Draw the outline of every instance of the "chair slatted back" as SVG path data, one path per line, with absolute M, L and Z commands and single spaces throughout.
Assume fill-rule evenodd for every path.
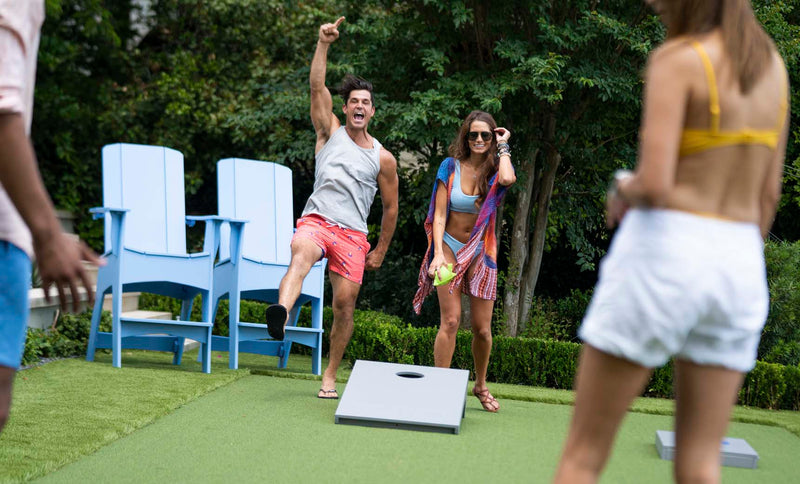
M 294 226 L 292 182 L 292 171 L 287 167 L 276 163 L 236 158 L 227 158 L 219 161 L 217 165 L 218 181 L 218 208 L 220 216 L 246 220 L 242 253 L 243 257 L 258 261 L 270 263 L 288 264 L 291 259 L 291 241 Z M 223 224 L 220 247 L 220 259 L 229 257 L 228 235 L 229 228 Z
M 102 150 L 104 206 L 129 209 L 125 224 L 125 247 L 139 251 L 179 255 L 186 255 L 185 197 L 184 186 L 184 162 L 182 153 L 166 147 L 118 143 L 104 146 Z M 107 250 L 111 245 L 110 216 L 106 215 L 105 243 Z

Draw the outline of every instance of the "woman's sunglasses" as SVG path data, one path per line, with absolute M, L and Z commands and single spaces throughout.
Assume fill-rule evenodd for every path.
M 492 133 L 487 131 L 479 132 L 473 131 L 468 132 L 468 137 L 470 141 L 474 141 L 477 140 L 477 139 L 480 134 L 481 139 L 485 142 L 491 141 L 492 137 Z

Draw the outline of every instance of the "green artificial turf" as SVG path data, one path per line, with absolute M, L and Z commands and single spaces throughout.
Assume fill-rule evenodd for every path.
M 326 477 L 326 469 L 342 466 L 325 456 L 349 460 L 348 452 L 373 456 L 360 466 L 380 469 L 390 477 L 364 474 L 384 481 L 407 466 L 430 469 L 442 463 L 427 462 L 425 456 L 442 454 L 448 465 L 471 470 L 464 482 L 493 478 L 472 466 L 485 449 L 500 463 L 506 462 L 506 452 L 516 461 L 502 466 L 523 471 L 513 474 L 523 479 L 529 470 L 545 480 L 558 457 L 575 394 L 569 391 L 490 383 L 490 387 L 503 406 L 499 416 L 483 412 L 472 396 L 461 436 L 448 436 L 393 430 L 364 429 L 340 430 L 346 426 L 332 425 L 336 402 L 314 399 L 320 378 L 310 374 L 311 362 L 309 356 L 291 355 L 287 369 L 276 369 L 277 358 L 241 353 L 239 372 L 227 370 L 227 353 L 213 353 L 212 375 L 201 374 L 195 352 L 187 353 L 180 368 L 171 365 L 171 354 L 126 350 L 122 369 L 111 368 L 109 354 L 98 352 L 96 364 L 77 359 L 62 360 L 17 373 L 11 421 L 0 438 L 0 482 L 16 482 L 42 476 L 71 462 L 90 474 L 94 456 L 79 460 L 98 449 L 101 456 L 127 441 L 162 428 L 176 437 L 159 437 L 154 444 L 142 444 L 165 456 L 199 465 L 197 472 L 216 473 L 212 468 L 228 469 L 228 463 L 219 463 L 216 455 L 221 452 L 225 460 L 236 459 L 225 455 L 248 449 L 246 457 L 257 461 L 284 462 L 276 468 L 300 469 L 304 478 Z M 637 399 L 620 436 L 619 453 L 653 457 L 654 428 L 648 427 L 637 445 L 623 437 L 639 419 L 657 419 L 659 429 L 670 429 L 674 404 L 671 400 Z M 781 457 L 781 452 L 798 452 L 797 437 L 776 428 L 746 424 L 747 434 L 758 440 L 762 431 L 768 435 L 758 452 L 775 448 L 777 468 L 763 458 L 758 476 L 776 475 L 774 482 L 781 482 L 782 463 L 793 463 L 793 456 Z M 733 420 L 784 428 L 800 436 L 800 413 L 736 407 Z M 409 452 L 408 459 L 382 448 L 366 430 L 376 431 Z M 239 415 L 250 415 L 256 422 L 242 421 L 255 431 L 233 438 L 225 425 L 239 422 Z M 126 458 L 141 472 L 149 458 L 145 452 L 141 455 L 127 453 Z M 214 416 L 182 417 L 184 411 L 209 411 L 205 400 L 213 401 Z M 351 371 L 343 366 L 339 373 L 338 389 L 342 391 Z M 72 479 L 72 466 L 52 475 L 52 479 Z M 291 480 L 301 475 L 280 469 L 275 478 Z M 359 474 L 348 473 L 348 467 L 332 474 L 333 481 L 345 474 L 360 480 Z M 171 472 L 172 464 L 162 463 L 147 471 Z M 669 463 L 656 462 L 654 466 L 666 465 L 657 475 L 669 476 Z M 258 375 L 238 381 L 235 386 L 220 387 L 251 373 Z M 179 423 L 181 418 L 198 418 L 198 423 Z M 138 429 L 142 430 L 109 446 L 114 441 Z M 307 464 L 303 456 L 313 456 L 315 464 Z M 496 462 L 480 468 L 498 469 Z M 172 456 L 173 447 L 185 454 Z M 237 478 L 246 480 L 253 476 L 237 474 Z M 159 445 L 180 438 L 180 443 Z M 192 410 L 196 404 L 207 410 Z M 263 476 L 277 472 L 272 467 Z M 214 442 L 210 451 L 205 441 Z M 510 451 L 519 447 L 525 452 Z
M 470 396 L 460 435 L 336 425 L 333 416 L 338 402 L 314 399 L 318 384 L 314 381 L 249 375 L 180 408 L 155 423 L 41 479 L 43 483 L 84 483 L 101 479 L 106 482 L 309 482 L 398 483 L 402 482 L 513 483 L 548 482 L 554 473 L 571 413 L 570 406 L 504 399 L 499 415 L 482 411 L 476 399 Z M 671 417 L 631 412 L 625 420 L 602 483 L 672 483 L 670 462 L 659 460 L 654 445 L 655 430 L 671 428 Z M 734 422 L 727 434 L 746 439 L 762 454 L 758 470 L 723 468 L 723 483 L 789 482 L 796 476 L 795 459 L 800 453 L 800 438 L 780 428 Z
M 198 363 L 185 359 L 181 368 L 171 365 L 171 354 L 139 351 L 133 359 L 128 351 L 123 358 L 123 368 L 115 369 L 110 364 L 110 355 L 98 352 L 95 364 L 81 359 L 66 359 L 18 372 L 15 382 L 10 420 L 0 437 L 0 482 L 15 482 L 40 476 L 92 452 L 105 445 L 150 423 L 185 403 L 248 374 L 246 370 L 228 371 L 220 360 L 210 375 L 202 374 Z

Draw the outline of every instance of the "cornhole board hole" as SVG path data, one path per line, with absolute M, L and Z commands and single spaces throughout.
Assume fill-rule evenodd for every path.
M 335 413 L 335 423 L 376 427 L 458 434 L 465 412 L 466 394 L 469 372 L 464 370 L 358 360 L 354 366 Z
M 743 439 L 725 437 L 721 444 L 722 466 L 749 468 L 756 469 L 759 457 L 757 452 Z M 661 459 L 668 460 L 673 460 L 675 453 L 675 439 L 674 432 L 659 430 L 656 433 L 656 447 Z

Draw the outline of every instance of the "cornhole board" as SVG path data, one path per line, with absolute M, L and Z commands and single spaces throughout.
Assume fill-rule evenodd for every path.
M 749 468 L 756 469 L 759 457 L 757 452 L 743 439 L 725 437 L 721 444 L 722 466 Z M 656 433 L 656 447 L 661 459 L 668 460 L 673 460 L 675 453 L 675 439 L 674 432 L 659 430 Z
M 358 360 L 354 366 L 335 413 L 335 423 L 377 427 L 459 434 L 462 419 L 465 414 L 466 394 L 469 372 L 464 370 Z

